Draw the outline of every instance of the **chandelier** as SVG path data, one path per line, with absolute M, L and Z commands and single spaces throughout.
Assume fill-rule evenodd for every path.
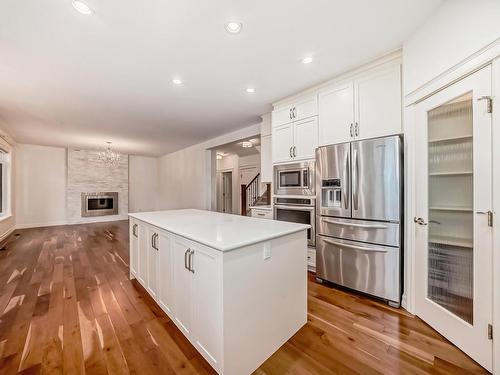
M 114 166 L 120 161 L 121 155 L 117 152 L 113 151 L 111 145 L 112 142 L 107 142 L 107 146 L 108 145 L 104 151 L 99 152 L 98 157 L 99 161 L 103 162 L 107 165 Z

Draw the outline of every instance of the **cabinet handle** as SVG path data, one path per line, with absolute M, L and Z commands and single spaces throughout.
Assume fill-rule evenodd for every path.
M 137 233 L 137 229 L 138 225 L 136 224 L 134 224 L 132 230 L 133 228 L 132 232 L 133 234 L 136 238 L 138 237 Z
M 293 109 L 292 114 L 293 112 L 293 117 L 295 120 L 296 116 L 296 108 L 294 105 Z
M 193 274 L 195 273 L 194 266 L 194 250 L 190 250 L 189 257 L 189 269 Z
M 289 118 L 292 119 L 292 108 L 290 108 L 289 111 Z
M 159 250 L 158 243 L 157 241 L 159 237 L 160 236 L 156 233 L 155 232 L 155 237 L 154 242 L 155 248 L 158 252 Z
M 296 146 L 293 146 L 293 157 L 296 157 Z
M 185 269 L 188 269 L 189 270 L 188 266 L 187 257 L 188 251 L 189 253 L 191 249 L 188 248 L 185 252 L 184 259 L 184 263 Z
M 154 233 L 151 237 L 151 247 L 154 248 Z
M 289 152 L 290 158 L 293 158 L 292 149 L 292 145 L 289 149 Z
M 353 123 L 351 123 L 350 126 L 350 135 L 352 139 L 353 136 Z
M 359 136 L 359 125 L 357 121 L 355 124 L 355 135 L 356 137 Z

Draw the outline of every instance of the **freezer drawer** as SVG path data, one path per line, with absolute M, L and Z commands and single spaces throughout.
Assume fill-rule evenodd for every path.
M 362 292 L 395 302 L 400 303 L 401 288 L 400 273 L 400 248 L 366 244 L 357 242 L 326 237 L 318 235 L 316 247 L 316 273 L 319 278 Z
M 317 216 L 317 234 L 345 239 L 398 247 L 400 244 L 400 225 L 396 223 L 378 222 L 366 221 L 351 219 L 347 219 L 331 217 Z

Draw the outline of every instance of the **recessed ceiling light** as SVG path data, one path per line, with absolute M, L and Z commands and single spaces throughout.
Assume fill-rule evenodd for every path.
M 176 85 L 180 85 L 182 84 L 182 80 L 178 78 L 175 78 L 171 81 Z
M 239 34 L 242 28 L 242 23 L 232 21 L 227 23 L 226 22 L 225 28 L 228 33 L 233 34 Z
M 304 57 L 302 60 L 302 63 L 307 64 L 311 63 L 312 61 L 313 63 L 313 58 L 309 56 L 308 57 Z
M 83 2 L 78 0 L 74 0 L 72 3 L 73 7 L 79 12 L 82 14 L 86 15 L 90 15 L 94 12 L 93 11 L 87 4 Z
M 255 93 L 256 89 L 255 91 L 255 88 L 251 87 L 247 88 L 246 87 L 246 92 L 249 93 Z
M 242 147 L 245 148 L 249 148 L 253 147 L 253 143 L 248 141 L 245 141 L 241 143 Z

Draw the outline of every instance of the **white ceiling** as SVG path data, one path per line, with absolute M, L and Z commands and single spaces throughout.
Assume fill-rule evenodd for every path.
M 257 116 L 269 111 L 271 102 L 327 79 L 347 69 L 399 47 L 417 26 L 440 4 L 441 0 L 271 0 L 210 0 L 86 1 L 96 11 L 93 16 L 85 16 L 76 12 L 71 5 L 71 0 L 2 0 L 0 12 L 0 125 L 18 142 L 73 147 L 100 147 L 110 140 L 120 151 L 157 156 L 260 121 Z M 224 29 L 225 22 L 232 19 L 243 22 L 243 30 L 239 36 L 228 35 Z M 304 65 L 299 60 L 308 53 L 315 57 L 312 64 Z M 172 77 L 180 77 L 185 82 L 182 87 L 173 86 Z M 256 88 L 256 94 L 247 94 L 244 89 L 250 85 Z
M 216 147 L 216 152 L 229 155 L 234 154 L 238 155 L 240 157 L 248 156 L 260 153 L 260 136 L 253 136 L 255 137 L 250 137 L 237 141 Z M 254 146 L 250 148 L 246 148 L 242 147 L 242 142 L 251 142 Z

